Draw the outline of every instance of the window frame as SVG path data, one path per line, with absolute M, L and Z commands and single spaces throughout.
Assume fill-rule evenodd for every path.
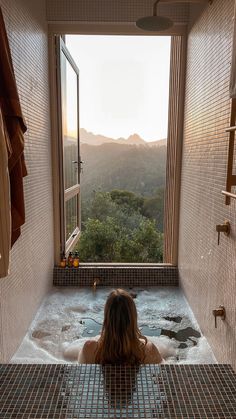
M 59 199 L 60 203 L 59 207 L 60 215 L 60 253 L 68 254 L 75 246 L 79 239 L 81 231 L 81 215 L 80 206 L 81 202 L 80 193 L 80 174 L 81 170 L 80 147 L 79 120 L 79 70 L 68 50 L 61 36 L 56 35 L 55 38 L 56 64 L 57 97 L 58 136 L 58 161 L 59 187 Z M 68 188 L 65 187 L 64 161 L 63 156 L 64 152 L 63 135 L 62 106 L 61 72 L 61 57 L 62 53 L 75 72 L 77 83 L 77 103 L 78 107 L 77 124 L 77 132 L 78 142 L 77 147 L 78 159 L 77 163 L 78 171 L 78 183 Z M 77 226 L 66 241 L 66 202 L 75 197 L 77 197 Z
M 167 35 L 172 37 L 171 42 L 171 57 L 172 63 L 170 71 L 169 108 L 167 145 L 167 161 L 166 182 L 165 201 L 164 206 L 165 210 L 164 227 L 164 259 L 161 265 L 178 266 L 179 207 L 180 205 L 180 188 L 182 157 L 184 109 L 185 69 L 186 64 L 187 38 L 187 25 L 176 25 L 168 31 L 156 33 L 156 35 Z M 98 22 L 99 24 L 92 22 L 75 22 L 71 23 L 65 22 L 49 23 L 48 29 L 49 43 L 50 89 L 51 97 L 52 152 L 53 180 L 54 212 L 54 249 L 55 263 L 58 264 L 60 259 L 60 247 L 59 226 L 60 228 L 58 173 L 58 152 L 57 143 L 54 138 L 58 136 L 58 116 L 55 110 L 55 103 L 57 95 L 57 84 L 55 78 L 55 35 L 75 34 L 98 35 L 141 35 L 134 25 L 120 23 L 116 25 Z

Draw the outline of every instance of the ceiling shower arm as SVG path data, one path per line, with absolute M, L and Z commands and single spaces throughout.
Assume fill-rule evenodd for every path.
M 136 22 L 136 26 L 141 29 L 147 31 L 162 31 L 168 29 L 172 26 L 173 26 L 173 21 L 170 19 L 166 17 L 157 15 L 157 7 L 158 3 L 162 0 L 156 0 L 153 5 L 153 15 L 151 16 L 147 16 L 139 18 Z
M 158 4 L 160 1 L 161 0 L 156 0 L 154 4 L 153 5 L 153 16 L 157 16 L 157 8 Z

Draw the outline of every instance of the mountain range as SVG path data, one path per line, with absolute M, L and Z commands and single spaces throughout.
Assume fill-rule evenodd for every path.
M 100 145 L 109 143 L 127 145 L 145 146 L 149 147 L 166 145 L 166 139 L 163 139 L 154 141 L 150 141 L 148 142 L 143 139 L 137 134 L 135 133 L 131 135 L 126 139 L 121 137 L 122 138 L 115 139 L 101 135 L 90 132 L 83 128 L 80 128 L 80 142 L 83 144 L 87 144 L 95 146 L 99 146 Z
M 154 196 L 160 188 L 164 188 L 165 182 L 166 156 L 167 151 L 166 140 L 161 140 L 153 142 L 146 142 L 137 134 L 133 134 L 127 139 L 114 139 L 100 135 L 96 135 L 81 128 L 80 137 L 80 154 L 81 158 L 84 162 L 81 177 L 81 187 L 83 200 L 92 196 L 95 191 L 109 191 L 116 189 L 130 191 L 136 194 L 148 197 Z M 71 170 L 71 162 L 75 160 L 76 152 L 76 145 L 75 138 L 71 137 L 64 137 L 64 143 L 66 146 L 64 150 L 66 177 L 68 184 L 73 184 L 73 170 Z

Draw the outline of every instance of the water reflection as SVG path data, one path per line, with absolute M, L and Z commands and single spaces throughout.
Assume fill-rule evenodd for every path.
M 117 410 L 129 410 L 129 405 L 133 405 L 134 400 L 133 399 L 134 392 L 136 392 L 136 381 L 139 370 L 139 366 L 111 366 L 105 365 L 107 366 L 102 367 L 103 381 L 104 391 L 109 407 L 117 412 Z

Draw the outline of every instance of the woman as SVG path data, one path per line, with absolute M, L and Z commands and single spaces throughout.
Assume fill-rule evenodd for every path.
M 106 302 L 104 313 L 104 320 L 102 328 L 101 335 L 98 340 L 90 340 L 85 343 L 79 355 L 78 361 L 81 363 L 114 364 L 119 364 L 138 365 L 144 363 L 159 363 L 163 360 L 156 346 L 140 333 L 137 323 L 137 313 L 135 304 L 131 296 L 125 291 L 121 289 L 116 289 L 110 293 Z

